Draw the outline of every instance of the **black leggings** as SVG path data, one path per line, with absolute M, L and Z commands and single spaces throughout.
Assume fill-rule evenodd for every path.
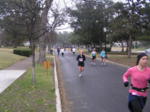
M 142 96 L 138 96 L 130 94 L 129 95 L 129 101 L 128 105 L 130 112 L 142 112 L 143 109 L 146 103 L 147 98 Z

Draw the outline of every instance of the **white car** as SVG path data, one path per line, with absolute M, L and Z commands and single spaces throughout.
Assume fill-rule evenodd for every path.
M 150 48 L 149 48 L 145 50 L 145 52 L 149 57 L 150 55 Z

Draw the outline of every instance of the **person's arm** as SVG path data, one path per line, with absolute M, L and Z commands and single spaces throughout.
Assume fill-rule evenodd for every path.
M 79 54 L 76 59 L 78 62 L 79 58 Z
M 129 69 L 123 74 L 123 78 L 124 86 L 127 87 L 128 87 L 129 83 L 128 79 L 131 75 L 131 70 Z
M 149 75 L 148 83 L 150 84 L 150 74 Z M 150 70 L 149 68 L 149 74 L 150 72 Z
M 83 61 L 87 60 L 86 59 L 85 55 L 83 55 Z

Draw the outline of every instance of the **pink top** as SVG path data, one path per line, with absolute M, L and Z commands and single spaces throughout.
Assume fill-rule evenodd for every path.
M 138 66 L 136 66 L 129 68 L 123 75 L 123 80 L 124 82 L 128 81 L 129 76 L 131 80 L 131 83 L 134 87 L 139 88 L 146 88 L 148 85 L 148 80 L 150 80 L 150 68 L 148 67 L 147 67 L 142 71 L 141 71 L 136 67 Z M 131 93 L 135 95 L 143 96 L 147 96 L 147 91 L 143 92 L 141 92 L 134 90 L 130 88 L 129 91 L 129 93 Z

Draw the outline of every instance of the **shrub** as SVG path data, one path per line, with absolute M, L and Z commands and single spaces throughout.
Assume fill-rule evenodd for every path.
M 23 56 L 27 56 L 28 57 L 32 55 L 32 53 L 31 49 L 27 48 L 17 48 L 13 50 L 13 53 L 19 55 Z
M 111 47 L 106 47 L 105 51 L 107 52 L 111 52 Z M 102 48 L 98 48 L 100 47 L 96 48 L 97 53 L 98 52 L 102 51 Z

